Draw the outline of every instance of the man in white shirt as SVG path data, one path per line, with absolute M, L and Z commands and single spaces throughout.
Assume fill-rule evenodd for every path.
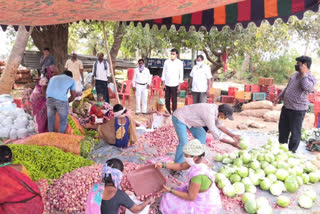
M 177 58 L 179 54 L 178 50 L 176 49 L 172 49 L 171 52 L 171 58 L 166 60 L 163 67 L 162 78 L 162 85 L 164 89 L 165 87 L 165 99 L 166 107 L 169 113 L 174 112 L 177 108 L 177 94 L 179 90 L 180 92 L 180 86 L 179 86 L 183 81 L 184 71 L 183 67 L 183 63 L 181 60 Z M 170 101 L 172 98 L 172 112 L 170 106 Z
M 192 90 L 191 88 L 193 99 L 193 104 L 200 103 L 206 103 L 207 101 L 207 95 L 211 86 L 211 80 L 212 76 L 209 65 L 204 64 L 204 59 L 203 55 L 198 55 L 196 64 L 197 63 L 193 68 L 190 74 L 191 77 L 190 86 L 192 86 Z
M 108 61 L 103 59 L 104 58 L 104 54 L 103 53 L 99 53 L 98 55 L 98 59 L 93 65 L 93 70 L 92 68 L 93 73 L 92 80 L 92 84 L 93 88 L 95 85 L 97 94 L 102 94 L 104 98 L 105 102 L 110 103 L 108 89 L 108 78 L 110 75 L 110 71 Z
M 77 59 L 77 55 L 78 54 L 74 53 L 72 54 L 72 58 L 67 60 L 65 65 L 65 69 L 71 71 L 73 75 L 73 79 L 75 80 L 76 86 L 76 93 L 81 93 L 84 83 L 83 69 L 83 65 L 82 61 Z
M 143 59 L 139 59 L 138 61 L 139 67 L 135 69 L 133 78 L 132 82 L 133 88 L 136 92 L 136 114 L 140 114 L 141 112 L 140 108 L 141 104 L 141 99 L 142 101 L 142 113 L 145 114 L 147 113 L 148 90 L 151 82 L 151 77 L 149 69 L 145 67 L 144 61 Z

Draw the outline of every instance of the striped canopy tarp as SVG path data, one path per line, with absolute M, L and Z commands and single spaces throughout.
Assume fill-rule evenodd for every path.
M 144 27 L 145 24 L 156 25 L 160 26 L 165 25 L 168 29 L 171 25 L 175 25 L 178 28 L 184 25 L 188 31 L 190 26 L 194 26 L 198 31 L 201 26 L 205 26 L 208 31 L 215 26 L 220 30 L 226 25 L 233 29 L 234 29 L 237 23 L 241 23 L 245 29 L 249 23 L 254 22 L 258 27 L 263 20 L 268 20 L 272 25 L 277 18 L 281 18 L 285 22 L 287 22 L 289 17 L 293 15 L 297 16 L 300 20 L 303 16 L 304 12 L 308 10 L 318 11 L 320 0 L 244 0 L 244 1 L 198 12 L 165 18 L 140 21 L 134 21 L 135 26 L 140 22 Z

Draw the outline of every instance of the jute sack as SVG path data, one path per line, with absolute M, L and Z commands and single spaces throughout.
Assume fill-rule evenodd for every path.
M 269 111 L 271 110 L 267 109 L 251 109 L 249 110 L 245 110 L 240 113 L 240 115 L 245 116 L 249 116 L 254 117 L 263 118 L 264 114 L 268 112 Z
M 247 104 L 245 104 L 242 106 L 242 110 L 255 109 L 272 109 L 273 107 L 273 105 L 271 101 L 264 100 L 264 101 L 251 102 Z

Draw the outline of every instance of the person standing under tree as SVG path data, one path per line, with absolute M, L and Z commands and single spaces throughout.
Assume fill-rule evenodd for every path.
M 174 112 L 177 108 L 177 94 L 180 90 L 180 86 L 179 86 L 183 81 L 184 71 L 183 67 L 183 63 L 179 58 L 178 60 L 179 53 L 177 49 L 172 49 L 171 52 L 171 58 L 166 60 L 164 63 L 162 75 L 162 85 L 165 90 L 165 99 L 166 107 L 169 113 Z M 170 106 L 170 101 L 172 98 L 172 112 Z
M 42 75 L 45 70 L 45 68 L 49 67 L 51 65 L 55 65 L 55 58 L 51 55 L 50 54 L 50 49 L 48 48 L 44 48 L 43 51 L 43 56 L 41 56 L 40 61 L 41 69 L 40 71 Z
M 309 106 L 308 94 L 313 92 L 316 81 L 315 77 L 311 73 L 310 68 L 312 63 L 312 59 L 307 56 L 301 56 L 296 58 L 297 64 L 296 62 L 295 69 L 297 72 L 292 75 L 289 80 L 288 84 L 284 90 L 280 93 L 274 104 L 278 103 L 280 99 L 283 99 L 284 103 L 281 111 L 279 123 L 279 142 L 283 144 L 288 143 L 289 134 L 291 133 L 289 144 L 289 150 L 295 153 L 298 148 L 301 138 L 301 134 L 302 124 L 307 110 Z
M 191 91 L 192 91 L 193 100 L 193 104 L 200 103 L 206 103 L 207 101 L 207 94 L 209 94 L 209 92 L 211 85 L 211 81 L 212 75 L 209 66 L 203 63 L 204 58 L 203 55 L 198 55 L 196 64 L 197 63 L 193 68 L 190 74 L 191 78 L 190 84 L 190 88 L 192 87 Z
M 110 75 L 110 69 L 107 60 L 104 60 L 104 55 L 103 53 L 99 53 L 98 55 L 98 59 L 93 65 L 93 69 L 92 84 L 93 88 L 95 85 L 97 94 L 103 94 L 103 95 L 105 102 L 110 103 L 109 97 L 108 86 L 108 78 Z
M 71 71 L 73 75 L 73 79 L 75 80 L 76 84 L 76 92 L 77 94 L 82 93 L 82 89 L 84 84 L 83 67 L 83 65 L 82 61 L 77 59 L 77 55 L 78 54 L 74 53 L 72 54 L 72 58 L 67 60 L 65 65 L 65 69 Z
M 133 78 L 132 82 L 133 88 L 136 92 L 136 114 L 140 114 L 140 105 L 142 99 L 142 113 L 144 114 L 148 113 L 147 112 L 148 90 L 151 83 L 151 77 L 149 69 L 145 67 L 144 60 L 142 59 L 138 59 L 139 67 L 135 69 Z

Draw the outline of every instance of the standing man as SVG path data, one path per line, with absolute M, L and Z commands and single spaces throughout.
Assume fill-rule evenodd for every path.
M 297 64 L 296 62 L 295 69 L 297 72 L 293 74 L 290 78 L 287 86 L 280 94 L 276 100 L 275 105 L 282 98 L 284 102 L 281 112 L 279 124 L 279 142 L 284 144 L 288 142 L 288 137 L 291 132 L 289 143 L 289 151 L 296 152 L 300 142 L 301 138 L 301 134 L 302 124 L 307 110 L 309 105 L 308 94 L 314 91 L 314 87 L 316 83 L 316 79 L 311 73 L 310 68 L 312 63 L 312 59 L 307 56 L 301 56 L 296 58 Z
M 193 100 L 193 104 L 200 103 L 206 103 L 207 101 L 207 94 L 209 94 L 209 92 L 211 85 L 211 81 L 212 75 L 210 69 L 210 67 L 203 62 L 204 58 L 203 55 L 198 55 L 196 64 L 193 68 L 190 74 L 191 78 L 190 85 L 190 89 L 192 85 L 192 87 L 191 91 L 192 91 Z
M 42 75 L 44 71 L 44 70 L 51 65 L 55 65 L 55 59 L 50 53 L 50 52 L 49 48 L 44 48 L 43 51 L 43 56 L 41 56 L 40 60 L 41 69 L 40 71 Z
M 71 71 L 66 70 L 63 74 L 56 76 L 52 77 L 49 82 L 46 94 L 47 100 L 47 108 L 48 124 L 48 128 L 49 132 L 55 132 L 54 128 L 56 115 L 57 112 L 59 115 L 60 121 L 58 133 L 65 133 L 67 125 L 67 121 L 69 110 L 69 103 L 75 99 L 76 93 L 76 89 L 75 82 L 73 78 L 73 75 Z M 67 94 L 70 89 L 71 96 L 68 99 Z
M 143 59 L 139 59 L 138 61 L 139 67 L 135 69 L 132 82 L 133 86 L 133 88 L 136 92 L 136 114 L 140 114 L 141 113 L 140 108 L 140 104 L 142 99 L 142 113 L 145 114 L 147 113 L 148 90 L 151 83 L 151 77 L 149 69 L 145 67 L 144 61 Z
M 215 139 L 219 140 L 224 143 L 226 143 L 238 148 L 240 136 L 234 134 L 227 129 L 223 125 L 219 120 L 219 118 L 224 119 L 229 118 L 227 119 L 233 120 L 233 108 L 228 104 L 224 104 L 217 106 L 216 104 L 200 103 L 185 106 L 176 110 L 173 114 L 172 118 L 173 124 L 179 140 L 179 143 L 176 150 L 175 163 L 183 163 L 184 159 L 183 148 L 188 141 L 187 129 L 190 131 L 194 138 L 198 139 L 202 144 L 206 144 L 206 130 L 202 127 L 207 127 L 209 131 Z M 226 134 L 233 138 L 233 141 L 224 138 L 221 132 Z
M 163 67 L 162 78 L 162 85 L 165 90 L 165 99 L 166 107 L 169 113 L 174 112 L 177 108 L 177 94 L 179 90 L 180 92 L 180 86 L 179 86 L 183 81 L 184 71 L 183 66 L 183 62 L 179 59 L 178 58 L 179 53 L 177 49 L 172 49 L 171 52 L 171 58 L 166 60 Z M 172 98 L 172 112 L 170 106 L 170 101 Z
M 104 59 L 104 55 L 103 53 L 99 53 L 98 55 L 98 59 L 93 65 L 93 70 L 92 68 L 93 73 L 92 80 L 92 84 L 93 88 L 95 85 L 97 94 L 102 94 L 104 98 L 105 102 L 110 103 L 108 89 L 108 78 L 110 75 L 110 71 L 108 62 Z
M 77 59 L 77 55 L 78 54 L 74 53 L 72 54 L 72 58 L 67 60 L 65 65 L 65 69 L 71 71 L 73 75 L 73 79 L 75 80 L 76 86 L 76 93 L 80 93 L 81 94 L 84 83 L 83 70 L 83 65 L 82 61 Z

